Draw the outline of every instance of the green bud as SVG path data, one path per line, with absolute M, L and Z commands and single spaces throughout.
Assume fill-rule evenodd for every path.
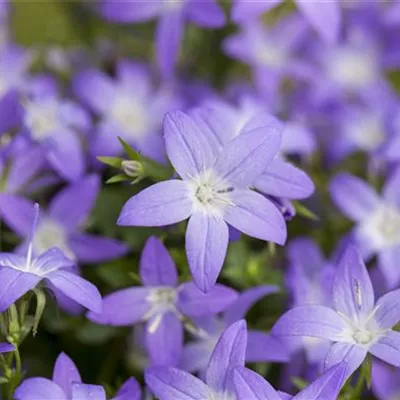
M 122 170 L 128 177 L 132 178 L 136 178 L 140 177 L 144 175 L 144 169 L 143 165 L 140 161 L 132 160 L 123 160 L 121 166 Z

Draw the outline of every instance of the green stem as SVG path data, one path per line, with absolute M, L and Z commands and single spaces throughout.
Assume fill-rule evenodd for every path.
M 352 395 L 350 398 L 350 400 L 357 400 L 361 399 L 361 395 L 362 391 L 366 379 L 365 368 L 363 363 L 360 369 L 360 373 L 356 386 Z

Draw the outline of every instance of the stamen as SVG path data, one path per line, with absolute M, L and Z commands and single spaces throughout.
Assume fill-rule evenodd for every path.
M 354 279 L 354 286 L 356 301 L 357 306 L 359 310 L 361 309 L 362 305 L 362 296 L 360 282 L 356 279 Z
M 39 216 L 39 208 L 40 208 L 38 203 L 34 203 L 34 217 L 30 235 L 30 240 L 28 249 L 27 254 L 27 256 L 26 265 L 28 269 L 31 264 L 33 250 L 33 246 L 34 236 Z

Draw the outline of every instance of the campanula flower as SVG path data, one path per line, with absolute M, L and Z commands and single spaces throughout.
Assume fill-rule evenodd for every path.
M 272 117 L 258 125 L 252 125 L 251 121 L 243 127 L 242 133 L 232 140 L 228 140 L 221 150 L 221 140 L 217 132 L 204 126 L 204 122 L 179 111 L 167 113 L 164 122 L 164 127 L 167 153 L 172 164 L 180 178 L 161 182 L 151 186 L 134 196 L 124 205 L 118 220 L 119 226 L 166 226 L 189 219 L 186 234 L 186 253 L 194 281 L 202 291 L 209 291 L 215 283 L 222 267 L 225 257 L 229 239 L 228 224 L 250 236 L 283 244 L 286 238 L 286 227 L 284 219 L 276 207 L 262 195 L 249 188 L 263 172 L 279 150 L 281 135 L 281 125 Z

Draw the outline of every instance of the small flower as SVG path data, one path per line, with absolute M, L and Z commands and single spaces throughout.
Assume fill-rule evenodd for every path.
M 236 300 L 237 296 L 235 291 L 223 285 L 217 285 L 207 294 L 202 293 L 191 281 L 178 286 L 178 279 L 175 265 L 165 246 L 156 237 L 151 237 L 146 243 L 140 259 L 140 275 L 144 286 L 125 289 L 120 290 L 107 296 L 103 300 L 103 310 L 101 314 L 89 313 L 87 318 L 98 323 L 117 326 L 128 326 L 142 322 L 146 322 L 146 346 L 153 365 L 176 365 L 180 357 L 183 345 L 183 324 L 187 318 L 212 315 L 224 310 Z
M 182 398 L 197 400 L 236 400 L 235 390 L 233 385 L 232 376 L 235 367 L 243 367 L 244 363 L 247 340 L 246 324 L 244 320 L 240 320 L 226 329 L 219 339 L 211 356 L 205 376 L 205 382 L 186 372 L 173 367 L 154 367 L 147 370 L 145 374 L 145 381 L 152 392 L 161 400 L 174 400 Z
M 362 363 L 368 352 L 392 365 L 400 366 L 400 333 L 391 329 L 400 320 L 399 291 L 392 291 L 383 296 L 375 303 L 374 293 L 369 275 L 359 252 L 356 247 L 350 245 L 345 252 L 339 264 L 335 277 L 332 290 L 333 306 L 329 307 L 322 305 L 306 305 L 293 308 L 287 312 L 277 321 L 272 331 L 275 336 L 310 336 L 333 341 L 325 360 L 325 369 L 344 360 L 349 364 L 348 374 L 351 375 Z
M 52 379 L 42 378 L 38 377 L 26 379 L 16 390 L 14 396 L 15 400 L 30 400 L 34 399 L 51 400 L 106 400 L 106 393 L 102 386 L 97 385 L 83 384 L 79 372 L 73 362 L 65 353 L 61 353 L 57 359 L 54 367 Z M 140 400 L 141 396 L 140 386 L 134 378 L 129 378 L 121 387 L 113 400 Z
M 119 226 L 165 226 L 189 219 L 186 235 L 186 252 L 192 275 L 197 286 L 204 291 L 210 290 L 216 281 L 224 261 L 229 239 L 228 224 L 250 236 L 283 244 L 286 238 L 286 225 L 281 213 L 269 200 L 249 188 L 260 175 L 278 151 L 280 143 L 280 125 L 272 117 L 267 125 L 263 125 L 256 128 L 252 127 L 226 144 L 222 149 L 216 143 L 219 139 L 216 133 L 206 129 L 201 123 L 181 111 L 167 113 L 164 124 L 167 152 L 173 166 L 181 178 L 160 182 L 144 190 L 132 198 L 124 205 L 118 220 Z
M 26 256 L 19 255 L 11 253 L 0 253 L 0 279 L 3 283 L 0 293 L 0 312 L 4 311 L 12 304 L 30 290 L 34 288 L 42 282 L 59 291 L 67 297 L 73 300 L 87 308 L 96 312 L 100 312 L 102 307 L 102 302 L 101 297 L 97 289 L 94 285 L 78 276 L 74 271 L 74 265 L 58 248 L 53 248 L 35 257 L 33 254 L 33 244 L 35 236 L 35 231 L 39 215 L 39 207 L 36 203 L 34 220 L 32 225 L 30 239 Z

